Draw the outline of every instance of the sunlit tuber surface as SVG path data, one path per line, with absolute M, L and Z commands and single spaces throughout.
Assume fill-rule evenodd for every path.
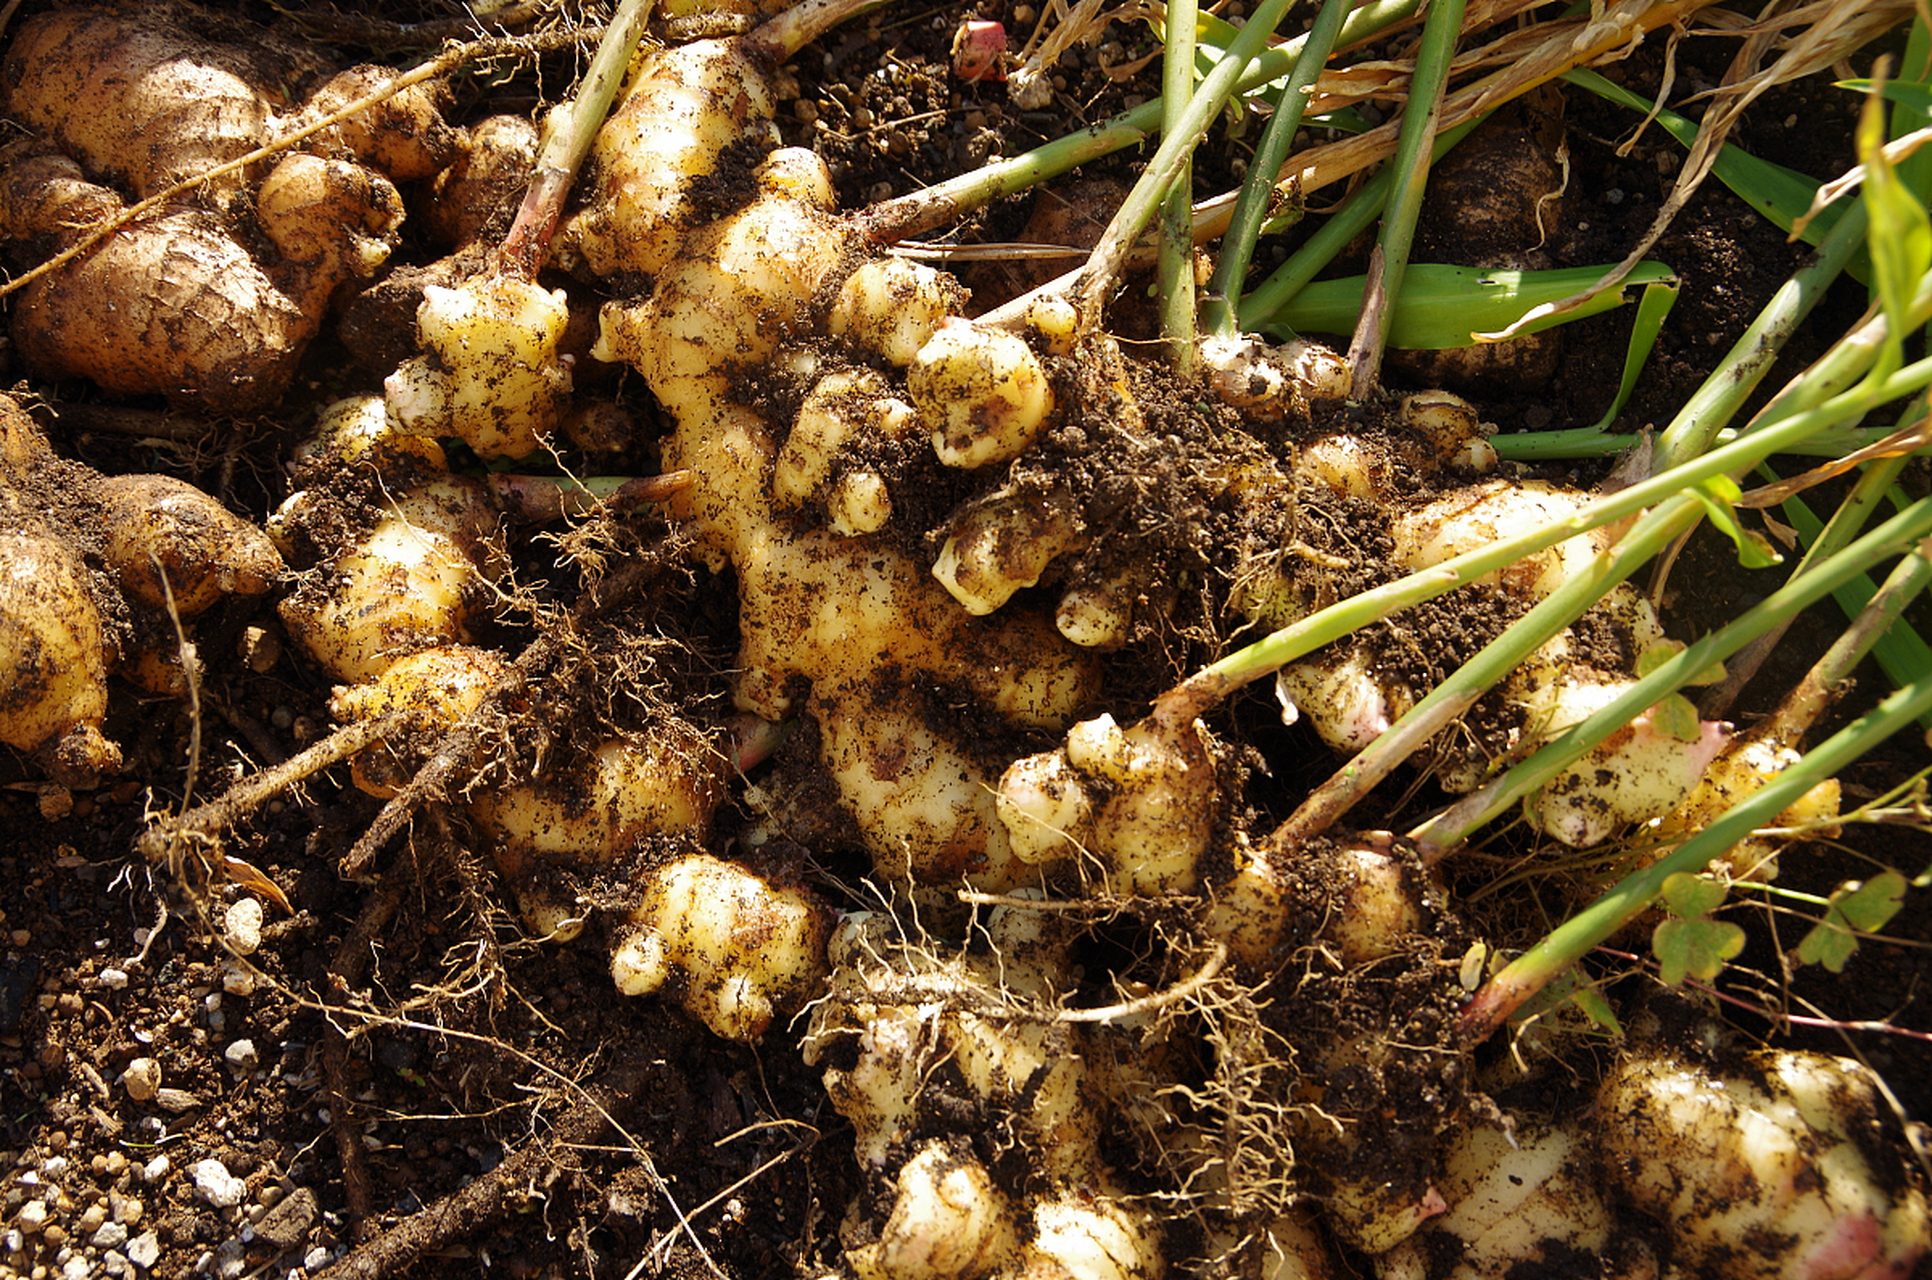
M 1050 296 L 1008 328 L 981 322 L 952 274 L 885 254 L 836 205 L 820 158 L 775 144 L 775 54 L 755 40 L 716 40 L 644 53 L 567 215 L 553 273 L 443 276 L 410 305 L 418 352 L 324 412 L 270 528 L 293 573 L 276 604 L 301 673 L 336 687 L 329 710 L 354 739 L 350 778 L 426 848 L 440 828 L 483 853 L 531 939 L 606 943 L 612 979 L 657 1026 L 683 1018 L 772 1056 L 801 1045 L 860 1163 L 833 1249 L 849 1275 L 901 1278 L 1337 1275 L 1336 1243 L 1394 1275 L 1485 1275 L 1598 1254 L 1622 1266 L 1615 1229 L 1637 1222 L 1664 1267 L 1724 1274 L 1721 1244 L 1760 1224 L 1668 1203 L 1649 1150 L 1621 1152 L 1576 1112 L 1514 1120 L 1481 1093 L 1455 1016 L 1481 972 L 1489 907 L 1464 911 L 1457 878 L 1387 831 L 1271 834 L 1301 747 L 1363 748 L 1509 621 L 1591 566 L 1613 538 L 1590 534 L 1505 568 L 1443 604 L 1361 630 L 1281 671 L 1280 710 L 1313 726 L 1281 739 L 1267 700 L 1197 716 L 1147 715 L 1148 701 L 1192 663 L 1365 589 L 1580 510 L 1589 495 L 1503 470 L 1475 405 L 1435 392 L 1342 413 L 1347 365 L 1316 344 L 1209 343 L 1206 381 L 1184 386 Z M 476 127 L 456 168 L 422 97 L 381 121 L 352 122 L 149 223 L 263 300 L 228 304 L 289 325 L 234 356 L 207 329 L 206 365 L 154 374 L 139 343 L 113 337 L 135 360 L 60 346 L 59 291 L 142 244 L 123 232 L 22 302 L 38 368 L 226 409 L 267 405 L 341 284 L 377 269 L 397 232 L 393 179 L 439 194 L 438 235 L 459 243 L 501 222 L 535 142 L 527 119 Z M 88 490 L 111 511 L 77 544 L 10 487 L 0 552 L 17 560 L 0 624 L 51 661 L 19 663 L 0 736 L 55 781 L 111 771 L 109 672 L 136 673 L 120 610 L 195 609 L 279 583 L 281 559 L 250 530 L 222 557 L 197 550 L 215 517 L 174 484 L 113 481 Z M 1543 790 L 1525 810 L 1545 837 L 1581 848 L 1677 839 L 1706 820 L 1703 804 L 1774 776 L 1782 748 L 1710 723 L 1682 742 L 1642 717 Z M 1638 591 L 1623 588 L 1525 664 L 1422 760 L 1446 791 L 1467 790 L 1627 688 L 1665 625 Z M 1867 1141 L 1780 1204 L 1805 1220 L 1784 1274 L 1896 1275 L 1925 1202 L 1894 1148 Z M 102 158 L 127 140 L 15 106 L 60 152 L 22 160 L 5 174 L 8 224 L 40 250 L 180 173 Z M 348 72 L 302 103 L 256 87 L 247 66 L 220 77 L 242 124 L 201 130 L 227 156 L 364 91 L 381 73 Z M 1657 1132 L 1686 1128 L 1635 1083 L 1669 1069 L 1623 1058 L 1599 1097 Z M 644 506 L 605 503 L 625 478 L 576 482 L 588 456 L 664 469 Z M 51 464 L 36 436 L 5 436 L 9 486 Z M 569 347 L 569 316 L 602 305 L 595 348 Z M 1851 1128 L 1807 1115 L 1803 1137 L 1839 1150 Z M 416 120 L 443 160 L 401 155 Z M 376 843 L 349 872 L 395 877 Z M 1738 1116 L 1775 1106 L 1728 1083 Z M 189 332 L 200 295 L 162 303 Z M 1825 796 L 1788 820 L 1831 816 Z
M 29 284 L 12 304 L 13 337 L 32 367 L 44 376 L 84 376 L 115 392 L 154 392 L 219 413 L 262 409 L 280 398 L 340 284 L 372 275 L 388 258 L 404 213 L 394 182 L 426 177 L 447 163 L 455 146 L 429 90 L 418 86 L 371 114 L 311 139 L 312 154 L 287 154 L 259 181 L 240 170 L 167 203 L 157 216 L 121 230 L 73 262 Z M 42 134 L 50 154 L 19 159 L 0 173 L 0 230 L 39 252 L 65 248 L 123 208 L 252 151 L 303 120 L 304 103 L 289 94 L 328 71 L 315 54 L 238 20 L 163 3 L 115 10 L 79 5 L 27 19 L 11 41 L 3 70 L 8 115 Z M 312 106 L 316 120 L 389 76 L 366 68 L 327 83 Z
M 108 676 L 117 669 L 153 692 L 179 696 L 187 691 L 183 664 L 197 661 L 176 626 L 191 634 L 191 620 L 230 595 L 262 595 L 280 582 L 283 562 L 263 532 L 183 481 L 159 475 L 102 476 L 90 468 L 58 458 L 35 423 L 12 397 L 0 397 L 0 613 L 0 651 L 11 656 L 0 668 L 0 741 L 32 756 L 51 779 L 68 787 L 90 787 L 122 765 L 121 750 L 102 733 L 109 697 Z

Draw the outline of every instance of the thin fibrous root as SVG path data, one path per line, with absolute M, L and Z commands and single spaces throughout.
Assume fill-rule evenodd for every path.
M 147 861 L 156 865 L 177 859 L 187 845 L 212 846 L 217 832 L 240 821 L 254 810 L 291 787 L 379 742 L 403 725 L 406 712 L 393 711 L 371 719 L 342 726 L 316 744 L 276 766 L 261 771 L 230 788 L 222 796 L 172 818 L 158 820 L 136 840 L 136 848 Z

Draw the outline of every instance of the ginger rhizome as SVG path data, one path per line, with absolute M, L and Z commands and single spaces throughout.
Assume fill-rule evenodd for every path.
M 182 696 L 192 675 L 192 620 L 229 595 L 261 595 L 279 583 L 283 567 L 274 547 L 260 531 L 201 491 L 175 478 L 158 475 L 103 476 L 88 467 L 56 457 L 38 426 L 12 397 L 0 398 L 0 648 L 10 656 L 0 668 L 0 741 L 30 756 L 52 781 L 70 787 L 89 787 L 121 767 L 121 750 L 102 733 L 109 700 L 108 676 L 115 671 L 151 692 Z
M 1487 953 L 1451 893 L 1456 878 L 1389 833 L 1276 826 L 1286 751 L 1361 751 L 1516 618 L 1600 563 L 1614 537 L 1584 534 L 1285 665 L 1259 715 L 1301 725 L 1255 733 L 1256 707 L 1174 709 L 1156 694 L 1185 668 L 1363 591 L 1581 511 L 1588 495 L 1505 471 L 1474 406 L 1440 393 L 1340 412 L 1347 367 L 1314 343 L 1208 342 L 1203 380 L 1179 387 L 1064 298 L 1047 294 L 995 324 L 953 275 L 887 252 L 837 203 L 821 159 L 777 144 L 775 74 L 798 40 L 780 25 L 642 54 L 561 223 L 555 255 L 470 248 L 408 302 L 415 353 L 325 414 L 271 528 L 294 574 L 278 603 L 281 625 L 325 682 L 354 785 L 387 805 L 345 867 L 361 875 L 411 813 L 433 805 L 477 839 L 533 937 L 603 939 L 619 990 L 680 1006 L 713 1034 L 777 1050 L 795 1036 L 851 1131 L 862 1176 L 838 1237 L 844 1266 L 869 1279 L 1320 1273 L 1330 1240 L 1429 1275 L 1456 1241 L 1463 1275 L 1610 1245 L 1617 1222 L 1684 1217 L 1630 1152 L 1618 1185 L 1585 1166 L 1613 1148 L 1572 1119 L 1486 1111 L 1456 1016 Z M 255 345 L 283 364 L 178 367 L 139 387 L 223 408 L 267 403 L 339 284 L 375 268 L 395 235 L 398 128 L 361 122 L 183 200 L 80 258 L 23 301 L 21 347 L 43 368 L 134 390 L 92 353 L 56 346 L 58 293 L 165 228 L 235 280 L 262 278 L 301 323 Z M 120 616 L 268 587 L 277 567 L 197 580 L 189 561 L 106 550 L 140 538 L 112 521 L 64 543 L 23 499 L 0 526 L 19 599 L 0 620 L 61 661 L 35 667 L 9 696 L 5 739 L 57 778 L 113 767 L 102 729 L 109 669 L 131 671 Z M 1528 801 L 1529 824 L 1566 846 L 1684 839 L 1710 798 L 1776 775 L 1783 745 L 1652 712 L 1636 718 Z M 1640 592 L 1618 587 L 1428 745 L 1423 762 L 1444 791 L 1467 792 L 1629 689 L 1666 627 Z M 19 101 L 47 145 L 4 175 L 8 224 L 41 248 L 185 174 L 108 158 L 118 143 Z M 1924 1210 L 1907 1178 L 1884 1199 L 1841 1158 L 1805 1218 L 1804 1253 L 1889 1267 Z M 535 127 L 502 119 L 473 129 L 465 157 L 427 184 L 452 239 L 503 226 L 504 193 L 537 161 Z M 212 164 L 360 92 L 363 71 L 300 103 L 264 89 L 245 59 L 225 71 L 246 117 L 233 142 L 209 128 Z M 650 459 L 648 514 L 603 499 L 629 485 L 476 466 L 577 471 L 589 455 Z M 1685 1126 L 1637 1077 L 1682 1075 L 1630 1059 L 1600 1095 L 1660 1132 Z M 723 645 L 703 656 L 660 610 L 717 592 Z M 157 69 L 196 43 L 172 8 L 128 25 Z M 98 486 L 99 499 L 190 524 L 184 494 Z M 1765 1083 L 1724 1087 L 1739 1117 L 1783 1107 Z M 1717 1257 L 1691 1224 L 1658 1229 L 1685 1260 Z M 1508 1239 L 1512 1214 L 1553 1219 L 1536 1248 Z M 9 477 L 49 465 L 9 434 Z M 1839 1129 L 1813 1116 L 1794 1142 L 1838 1143 Z M 595 346 L 567 331 L 597 305 Z
M 72 245 L 137 201 L 163 197 L 162 205 L 26 287 L 13 302 L 13 339 L 42 376 L 83 376 L 116 393 L 153 392 L 218 413 L 259 410 L 279 400 L 340 285 L 372 276 L 388 258 L 405 211 L 396 184 L 431 176 L 454 156 L 453 136 L 438 114 L 433 91 L 419 85 L 313 137 L 260 173 L 239 169 L 171 196 L 174 189 L 327 115 L 380 83 L 388 73 L 362 67 L 334 75 L 308 51 L 233 19 L 217 19 L 184 5 L 158 4 L 129 10 L 75 6 L 28 19 L 11 42 L 3 70 L 7 114 L 40 133 L 48 153 L 21 158 L 0 173 L 0 229 L 41 257 Z M 289 95 L 290 86 L 315 86 L 308 100 Z

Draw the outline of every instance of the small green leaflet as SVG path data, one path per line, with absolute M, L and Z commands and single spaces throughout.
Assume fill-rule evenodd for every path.
M 1681 693 L 1673 692 L 1664 696 L 1648 713 L 1652 728 L 1657 732 L 1681 742 L 1696 742 L 1702 735 L 1702 723 L 1694 705 Z M 1646 677 L 1687 648 L 1683 642 L 1666 639 L 1655 644 L 1640 653 L 1637 662 L 1637 675 Z M 1688 685 L 1712 684 L 1724 679 L 1725 673 L 1722 663 L 1714 663 L 1684 682 Z
M 1925 208 L 1904 184 L 1884 154 L 1884 118 L 1878 97 L 1867 98 L 1857 129 L 1858 153 L 1867 175 L 1861 192 L 1871 221 L 1868 242 L 1873 264 L 1873 284 L 1890 325 L 1881 356 L 1869 375 L 1873 380 L 1886 376 L 1903 365 L 1903 337 L 1910 331 L 1909 312 L 1912 299 L 1932 262 L 1932 223 Z
M 1878 91 L 1885 100 L 1910 107 L 1916 110 L 1932 113 L 1932 84 L 1917 82 L 1894 81 L 1885 83 Z M 1835 87 L 1868 95 L 1873 89 L 1875 81 L 1865 78 L 1835 81 Z
M 1800 962 L 1821 965 L 1833 973 L 1840 973 L 1859 944 L 1858 933 L 1873 933 L 1889 922 L 1902 906 L 1907 883 L 1900 873 L 1888 871 L 1863 882 L 1849 881 L 1842 884 L 1832 894 L 1825 916 L 1800 943 L 1797 953 Z
M 1723 884 L 1699 874 L 1680 872 L 1667 877 L 1662 886 L 1661 897 L 1667 911 L 1681 919 L 1706 915 L 1722 904 L 1728 892 Z
M 1651 708 L 1648 714 L 1650 724 L 1655 732 L 1679 742 L 1692 743 L 1702 738 L 1702 722 L 1694 705 L 1681 693 L 1670 693 Z
M 1678 986 L 1689 976 L 1707 982 L 1715 978 L 1726 962 L 1736 957 L 1744 947 L 1746 937 L 1742 928 L 1734 924 L 1702 918 L 1684 919 L 1672 917 L 1659 924 L 1653 934 L 1652 950 L 1659 963 L 1661 980 L 1668 986 Z
M 1636 673 L 1640 678 L 1647 676 L 1686 650 L 1688 646 L 1682 641 L 1666 638 L 1655 643 L 1639 654 L 1636 666 Z M 1699 686 L 1715 684 L 1726 678 L 1726 670 L 1720 661 L 1715 661 L 1691 677 L 1683 681 L 1684 685 Z
M 1713 476 L 1689 488 L 1688 492 L 1702 504 L 1712 524 L 1731 539 L 1737 548 L 1740 566 L 1750 569 L 1766 568 L 1782 563 L 1782 558 L 1763 535 L 1744 528 L 1738 519 L 1733 503 L 1741 496 L 1741 490 L 1728 476 Z
M 1728 891 L 1723 883 L 1695 873 L 1676 873 L 1665 879 L 1659 896 L 1671 917 L 1659 924 L 1653 933 L 1652 950 L 1660 966 L 1662 980 L 1671 987 L 1681 984 L 1688 975 L 1704 982 L 1715 978 L 1726 962 L 1740 953 L 1745 943 L 1745 933 L 1738 925 L 1709 919 L 1707 914 L 1721 906 Z

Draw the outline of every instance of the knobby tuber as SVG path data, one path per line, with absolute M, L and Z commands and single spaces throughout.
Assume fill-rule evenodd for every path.
M 1504 474 L 1472 405 L 1435 393 L 1340 423 L 1346 365 L 1313 344 L 1208 343 L 1205 381 L 1178 399 L 1062 298 L 1037 298 L 1010 327 L 970 319 L 970 295 L 950 274 L 879 252 L 859 219 L 839 216 L 822 160 L 776 144 L 774 73 L 788 45 L 755 34 L 644 53 L 561 232 L 558 259 L 592 290 L 527 278 L 500 262 L 429 288 L 414 313 L 420 348 L 382 387 L 329 408 L 271 530 L 297 575 L 279 610 L 291 639 L 333 681 L 359 788 L 394 802 L 462 805 L 536 935 L 567 941 L 604 908 L 617 987 L 675 999 L 720 1037 L 757 1040 L 805 1009 L 804 1053 L 854 1132 L 865 1185 L 840 1234 L 846 1267 L 869 1278 L 1150 1277 L 1187 1262 L 1205 1274 L 1319 1274 L 1328 1236 L 1421 1274 L 1474 1274 L 1610 1248 L 1619 1214 L 1649 1215 L 1668 1264 L 1726 1274 L 1721 1242 L 1787 1211 L 1797 1224 L 1771 1271 L 1881 1276 L 1909 1266 L 1925 1200 L 1869 1136 L 1869 1098 L 1851 1120 L 1824 1117 L 1811 1095 L 1857 1093 L 1828 1060 L 1780 1061 L 1749 1083 L 1633 1056 L 1611 1072 L 1597 1105 L 1757 1174 L 1763 1190 L 1723 1212 L 1688 1202 L 1651 1154 L 1557 1116 L 1512 1128 L 1480 1119 L 1454 1017 L 1470 938 L 1439 872 L 1383 831 L 1311 840 L 1260 831 L 1241 790 L 1255 759 L 1215 716 L 1136 715 L 1152 688 L 1107 688 L 1115 654 L 1220 640 L 1220 625 L 1282 627 L 1366 587 L 1577 513 L 1586 495 Z M 260 175 L 237 172 L 109 240 L 23 296 L 16 338 L 41 369 L 232 410 L 268 404 L 340 284 L 381 264 L 401 213 L 392 183 L 443 168 L 397 151 L 412 131 L 442 138 L 426 99 L 329 131 Z M 442 437 L 487 460 L 561 451 L 585 359 L 563 354 L 572 292 L 603 297 L 594 359 L 635 369 L 665 414 L 663 510 L 689 555 L 737 592 L 730 700 L 757 723 L 813 722 L 777 772 L 830 798 L 865 859 L 887 911 L 836 917 L 783 854 L 786 814 L 734 832 L 725 803 L 735 779 L 717 719 L 671 703 L 579 613 L 539 616 L 510 574 L 518 520 L 572 509 L 525 478 L 455 474 Z M 9 68 L 9 108 L 52 146 L 4 174 L 6 226 L 42 246 L 355 97 L 382 73 L 347 72 L 301 104 L 268 87 L 314 78 L 295 51 L 273 77 L 168 6 L 140 19 L 70 8 L 30 33 L 67 71 Z M 5 740 L 63 780 L 114 767 L 102 730 L 106 672 L 129 667 L 126 618 L 266 589 L 281 573 L 272 551 L 212 553 L 215 519 L 169 482 L 86 482 L 69 527 L 27 499 L 52 463 L 39 439 L 7 426 L 1 622 L 31 654 L 0 701 Z M 1342 751 L 1367 746 L 1500 628 L 1596 564 L 1611 534 L 1577 537 L 1465 588 L 1461 627 L 1370 626 L 1281 670 L 1282 709 Z M 1779 747 L 1710 723 L 1681 739 L 1643 716 L 1547 785 L 1528 810 L 1544 834 L 1586 848 L 1645 823 L 1665 842 L 1693 829 L 1711 796 L 1776 773 Z M 1623 587 L 1527 661 L 1429 760 L 1446 789 L 1466 791 L 1627 689 L 1665 629 L 1646 599 Z M 219 306 L 276 322 L 231 350 L 207 334 L 190 365 L 142 344 L 153 313 L 191 334 L 209 293 L 159 265 L 195 258 L 203 275 L 256 291 Z M 175 112 L 95 73 L 112 57 L 154 83 L 192 81 L 198 150 L 137 155 L 139 131 L 73 119 L 67 98 L 161 137 Z M 534 130 L 498 121 L 431 185 L 454 205 L 473 187 L 490 206 L 533 154 Z M 64 337 L 63 307 L 137 269 L 146 291 L 96 350 Z M 1672 1097 L 1707 1092 L 1765 1143 L 1742 1153 L 1697 1137 Z M 1757 1167 L 1813 1146 L 1830 1149 L 1776 1189 Z M 541 637 L 518 658 L 492 647 L 521 608 Z M 596 710 L 559 724 L 572 689 L 603 681 Z M 444 235 L 473 236 L 497 215 L 448 212 Z
M 244 169 L 195 185 L 65 265 L 30 282 L 13 301 L 13 338 L 31 366 L 46 377 L 83 376 L 116 393 L 152 392 L 214 412 L 258 411 L 279 400 L 339 285 L 372 275 L 387 259 L 404 213 L 395 183 L 428 177 L 453 155 L 453 137 L 439 117 L 432 90 L 417 86 L 316 135 L 258 176 Z M 0 230 L 41 258 L 72 245 L 135 201 L 160 196 L 332 112 L 385 80 L 389 73 L 363 67 L 334 76 L 311 53 L 246 24 L 168 3 L 117 9 L 77 5 L 30 18 L 13 38 L 0 72 L 8 116 L 40 132 L 50 151 L 10 163 L 0 178 Z M 289 96 L 288 87 L 321 81 L 308 102 Z
M 179 641 L 176 629 L 229 595 L 260 595 L 278 583 L 283 568 L 275 549 L 261 532 L 204 493 L 174 478 L 147 474 L 110 477 L 57 457 L 32 419 L 12 397 L 0 397 L 0 650 L 10 657 L 0 672 L 0 741 L 31 756 L 53 782 L 70 787 L 89 787 L 121 766 L 121 751 L 101 732 L 108 707 L 108 676 L 116 670 L 155 692 L 182 694 L 194 657 Z

